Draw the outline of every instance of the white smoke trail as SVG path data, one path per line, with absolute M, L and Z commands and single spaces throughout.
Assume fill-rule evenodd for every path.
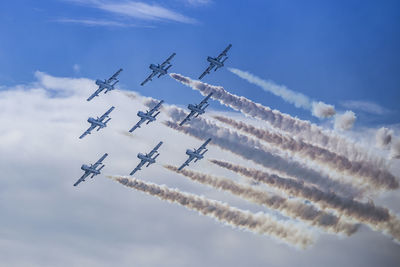
M 339 114 L 335 116 L 334 127 L 335 129 L 342 130 L 348 130 L 352 128 L 355 122 L 356 118 L 356 116 L 354 112 L 350 111 L 347 111 L 342 114 Z
M 305 109 L 311 111 L 313 115 L 319 118 L 325 118 L 333 116 L 336 112 L 335 111 L 334 106 L 320 102 L 322 101 L 316 102 L 311 100 L 305 95 L 301 93 L 293 91 L 282 85 L 278 85 L 270 80 L 268 81 L 264 80 L 249 72 L 240 70 L 236 68 L 229 68 L 227 69 L 241 78 L 246 80 L 250 83 L 254 84 L 260 87 L 264 90 L 282 98 L 283 100 L 287 102 L 295 105 L 296 107 Z
M 322 129 L 316 125 L 282 113 L 276 110 L 271 110 L 270 108 L 254 102 L 244 97 L 237 96 L 226 91 L 223 87 L 210 85 L 199 81 L 195 81 L 180 74 L 172 73 L 169 75 L 176 80 L 196 90 L 200 91 L 203 95 L 207 95 L 213 91 L 212 98 L 217 100 L 222 104 L 239 111 L 246 115 L 266 121 L 272 126 L 280 130 L 287 132 L 292 135 L 302 138 L 313 144 L 326 147 L 353 160 L 368 160 L 379 166 L 385 165 L 385 159 L 380 158 L 375 155 L 370 154 L 362 148 L 331 131 L 327 131 Z
M 176 189 L 170 189 L 168 187 L 146 182 L 135 178 L 120 177 L 118 176 L 114 177 L 110 176 L 114 180 L 126 186 L 157 197 L 163 200 L 179 204 L 189 209 L 197 211 L 204 215 L 212 217 L 218 221 L 225 223 L 233 227 L 236 227 L 272 237 L 287 244 L 296 246 L 304 249 L 313 244 L 314 239 L 311 233 L 304 229 L 288 221 L 279 221 L 275 218 L 267 214 L 260 212 L 256 214 L 235 208 L 221 202 L 192 194 L 182 192 Z
M 323 102 L 319 101 L 320 102 L 313 102 L 312 105 L 312 114 L 317 117 L 320 118 L 328 118 L 334 116 L 336 113 L 336 111 L 333 105 L 327 104 Z
M 374 186 L 374 189 L 380 188 L 389 189 L 396 189 L 399 185 L 395 176 L 386 170 L 377 168 L 375 165 L 371 164 L 367 161 L 351 161 L 345 157 L 337 154 L 328 150 L 302 141 L 280 133 L 273 133 L 267 130 L 257 128 L 251 125 L 221 116 L 212 116 L 217 120 L 227 124 L 239 130 L 252 135 L 281 149 L 302 157 L 306 157 L 312 160 L 315 160 L 327 166 L 333 170 L 354 176 L 369 184 Z
M 339 213 L 349 217 L 367 225 L 371 228 L 382 232 L 394 238 L 396 242 L 400 242 L 400 219 L 386 208 L 376 206 L 372 203 L 364 203 L 356 201 L 350 198 L 341 197 L 332 192 L 324 192 L 315 187 L 311 187 L 292 179 L 279 177 L 278 175 L 271 174 L 253 169 L 218 160 L 211 160 L 209 161 L 221 167 L 228 169 L 244 176 L 266 184 L 279 189 L 291 195 L 307 199 L 313 203 L 323 208 L 333 209 Z
M 342 195 L 356 197 L 360 196 L 364 193 L 363 189 L 356 188 L 347 183 L 341 183 L 319 173 L 297 162 L 290 161 L 272 153 L 258 141 L 225 128 L 217 126 L 200 118 L 191 121 L 191 127 L 180 127 L 177 123 L 169 121 L 163 123 L 171 128 L 190 135 L 199 139 L 204 140 L 208 138 L 212 138 L 212 144 L 216 145 L 222 149 L 227 150 L 245 159 L 250 160 L 267 168 L 273 169 L 282 175 L 294 177 L 303 181 L 317 185 L 327 191 L 332 190 L 338 192 Z
M 391 151 L 390 154 L 391 158 L 396 159 L 400 159 L 400 138 L 396 139 L 393 143 L 391 147 Z
M 383 149 L 387 148 L 392 141 L 393 135 L 393 131 L 387 128 L 383 127 L 381 127 L 381 128 L 377 130 L 375 138 L 377 147 Z
M 166 165 L 165 168 L 180 174 L 200 183 L 211 186 L 217 189 L 228 191 L 233 194 L 255 203 L 266 206 L 268 208 L 277 210 L 289 217 L 301 220 L 314 226 L 317 226 L 328 232 L 335 233 L 342 233 L 349 236 L 357 231 L 358 225 L 345 222 L 336 216 L 326 212 L 318 210 L 315 206 L 307 204 L 301 201 L 288 199 L 261 190 L 255 189 L 249 186 L 239 184 L 229 179 L 213 176 L 184 169 L 179 171 L 175 166 Z

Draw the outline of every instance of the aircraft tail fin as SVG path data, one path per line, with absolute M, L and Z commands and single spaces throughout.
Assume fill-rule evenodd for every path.
M 171 67 L 172 67 L 172 64 L 168 66 L 165 70 L 167 73 L 169 69 Z
M 203 156 L 208 150 L 207 148 L 206 150 L 199 154 Z
M 113 90 L 115 85 L 120 81 L 118 80 L 117 80 L 111 85 L 112 87 L 111 91 L 112 90 Z M 107 92 L 107 91 L 106 90 L 106 92 Z
M 103 164 L 98 170 L 99 172 L 104 168 L 105 164 Z
M 107 127 L 107 123 L 112 119 L 110 118 L 108 118 L 104 123 Z
M 160 154 L 159 153 L 152 159 L 156 160 L 156 159 Z

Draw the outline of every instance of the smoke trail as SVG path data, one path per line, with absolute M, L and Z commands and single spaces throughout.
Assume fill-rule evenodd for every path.
M 345 113 L 338 115 L 335 117 L 334 126 L 335 129 L 344 130 L 348 130 L 352 128 L 355 122 L 356 118 L 356 116 L 354 112 L 350 111 L 346 111 Z
M 381 128 L 377 130 L 375 138 L 376 140 L 376 146 L 383 149 L 387 147 L 392 141 L 393 137 L 393 131 L 388 129 L 389 128 L 382 127 Z
M 247 81 L 260 87 L 266 91 L 271 93 L 284 99 L 285 101 L 295 105 L 296 107 L 300 107 L 311 111 L 312 105 L 310 99 L 302 93 L 295 92 L 287 88 L 286 86 L 278 85 L 271 81 L 266 81 L 248 72 L 244 71 L 234 68 L 229 68 L 227 69 L 241 78 L 247 80 Z
M 398 188 L 399 184 L 394 175 L 387 171 L 376 168 L 376 167 L 368 162 L 364 161 L 359 162 L 355 161 L 351 161 L 345 157 L 337 154 L 326 149 L 310 144 L 304 142 L 279 133 L 273 133 L 267 130 L 257 128 L 251 125 L 221 116 L 212 116 L 217 120 L 227 124 L 252 135 L 275 146 L 277 146 L 284 150 L 292 152 L 302 157 L 306 157 L 324 164 L 335 170 L 359 177 L 376 187 L 388 189 Z
M 368 225 L 373 229 L 381 231 L 391 236 L 398 242 L 400 241 L 400 221 L 397 216 L 390 213 L 388 209 L 376 206 L 372 203 L 362 203 L 349 198 L 338 197 L 334 192 L 324 192 L 315 187 L 306 186 L 302 183 L 292 179 L 280 177 L 276 175 L 267 173 L 218 160 L 211 160 L 209 161 L 221 167 L 228 169 L 245 176 L 279 189 L 290 195 L 301 197 L 309 200 L 323 208 L 329 208 L 356 220 L 360 222 Z
M 277 175 L 271 174 L 253 169 L 240 166 L 218 160 L 211 160 L 211 162 L 221 167 L 231 170 L 235 172 L 277 188 L 284 191 L 288 194 L 304 198 L 319 204 L 320 206 L 335 209 L 348 216 L 359 219 L 362 222 L 367 221 L 374 222 L 387 221 L 389 217 L 388 209 L 377 207 L 369 203 L 362 203 L 352 199 L 338 196 L 333 192 L 325 192 L 313 186 L 308 186 L 301 182 L 288 178 L 283 178 Z
M 170 170 L 183 175 L 194 181 L 211 186 L 217 189 L 229 191 L 233 194 L 255 203 L 263 205 L 271 209 L 280 210 L 284 215 L 304 221 L 312 225 L 317 226 L 329 232 L 338 233 L 343 233 L 349 236 L 357 231 L 358 226 L 344 222 L 334 215 L 316 209 L 315 206 L 309 205 L 297 200 L 289 200 L 280 196 L 271 194 L 267 192 L 255 189 L 249 186 L 245 186 L 225 178 L 217 177 L 196 172 L 184 169 L 180 171 L 176 167 L 169 165 L 163 166 Z
M 271 153 L 259 142 L 244 135 L 241 135 L 228 129 L 217 126 L 207 122 L 201 118 L 191 121 L 191 127 L 181 127 L 176 123 L 168 121 L 163 123 L 168 127 L 190 135 L 199 139 L 203 140 L 211 137 L 213 141 L 212 144 L 216 145 L 222 149 L 227 150 L 245 159 L 250 160 L 267 168 L 275 169 L 280 174 L 287 176 L 295 177 L 304 181 L 315 184 L 327 191 L 330 190 L 336 191 L 346 196 L 360 196 L 363 192 L 361 189 L 353 187 L 349 184 L 339 183 L 338 181 L 332 180 L 309 168 L 303 167 L 299 163 L 289 161 L 277 155 Z
M 319 101 L 320 102 L 313 102 L 312 105 L 312 114 L 317 117 L 320 118 L 328 118 L 334 116 L 336 113 L 335 109 L 333 105 L 327 104 L 323 102 Z
M 316 125 L 309 122 L 298 119 L 291 116 L 258 104 L 244 97 L 237 96 L 226 91 L 223 87 L 210 85 L 199 81 L 195 81 L 180 74 L 172 73 L 169 75 L 176 80 L 196 90 L 200 91 L 203 95 L 207 95 L 213 91 L 212 98 L 217 100 L 222 104 L 239 111 L 246 115 L 266 121 L 272 126 L 276 128 L 294 135 L 324 147 L 328 147 L 329 149 L 353 159 L 364 160 L 368 160 L 378 165 L 385 165 L 384 160 L 368 153 L 361 148 L 353 144 L 332 132 L 325 131 Z
M 391 149 L 390 156 L 395 159 L 400 159 L 400 138 L 396 139 L 392 144 Z
M 241 78 L 247 80 L 247 81 L 260 87 L 264 90 L 282 98 L 285 101 L 295 105 L 295 106 L 312 111 L 312 115 L 313 115 L 319 118 L 325 118 L 333 116 L 336 113 L 334 107 L 331 105 L 326 104 L 320 101 L 320 102 L 311 101 L 307 96 L 301 93 L 293 91 L 282 85 L 278 85 L 271 81 L 267 81 L 260 78 L 248 72 L 244 71 L 234 68 L 229 68 L 227 69 Z
M 248 211 L 244 211 L 230 206 L 221 202 L 192 194 L 181 192 L 176 189 L 171 189 L 165 186 L 158 185 L 133 178 L 119 177 L 109 177 L 124 185 L 173 203 L 179 204 L 189 209 L 195 210 L 204 215 L 212 217 L 219 221 L 230 225 L 230 226 L 248 230 L 257 233 L 273 237 L 283 242 L 303 248 L 310 246 L 314 241 L 310 233 L 288 221 L 279 221 L 267 214 L 261 213 L 254 214 Z

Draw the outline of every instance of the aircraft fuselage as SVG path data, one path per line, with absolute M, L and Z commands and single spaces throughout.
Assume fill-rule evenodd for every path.
M 98 79 L 95 83 L 100 87 L 98 88 L 104 88 L 108 91 L 113 90 L 114 88 L 114 86 L 110 84 L 109 84 L 104 81 Z
M 136 156 L 141 160 L 143 160 L 149 163 L 155 163 L 155 159 L 152 158 L 147 156 L 147 155 L 140 153 Z
M 81 167 L 82 170 L 86 172 L 87 171 L 94 174 L 100 174 L 100 171 L 97 170 L 92 167 L 85 164 L 84 163 Z
M 204 156 L 199 153 L 196 152 L 198 151 L 187 149 L 186 152 L 187 155 L 192 156 L 198 159 L 202 159 Z
M 149 68 L 152 70 L 164 75 L 165 73 L 166 75 L 167 71 L 161 67 L 160 66 L 160 65 L 151 64 Z
M 196 105 L 190 104 L 188 105 L 188 109 L 195 112 L 199 114 L 204 114 L 205 112 L 205 110 L 201 108 L 198 108 Z
M 155 119 L 153 116 L 149 115 L 148 114 L 141 111 L 140 110 L 137 114 L 137 116 L 141 117 L 139 118 L 144 118 L 149 121 L 154 121 Z
M 90 123 L 100 127 L 101 128 L 107 127 L 106 126 L 106 124 L 102 122 L 97 119 L 95 119 L 91 117 L 86 120 Z
M 208 56 L 207 59 L 207 61 L 217 66 L 218 67 L 222 67 L 224 64 L 223 63 L 219 61 L 214 58 Z

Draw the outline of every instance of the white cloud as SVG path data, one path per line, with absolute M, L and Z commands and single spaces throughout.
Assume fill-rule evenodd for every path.
M 181 0 L 179 1 L 184 2 L 192 6 L 196 6 L 195 7 L 204 5 L 208 5 L 208 4 L 212 3 L 212 0 Z
M 79 73 L 81 68 L 79 64 L 74 64 L 73 67 L 73 69 L 75 73 Z
M 65 18 L 61 18 L 56 20 L 57 22 L 64 23 L 77 24 L 81 25 L 94 27 L 95 26 L 99 26 L 118 27 L 138 27 L 137 25 L 124 23 L 115 21 L 108 20 L 90 19 L 79 19 Z
M 340 104 L 346 108 L 357 110 L 365 112 L 372 114 L 382 115 L 388 113 L 389 111 L 387 108 L 383 107 L 376 103 L 369 101 L 354 100 L 344 101 Z
M 35 72 L 36 81 L 30 84 L 4 88 L 0 93 L 0 166 L 2 173 L 0 181 L 0 208 L 2 216 L 0 223 L 0 258 L 4 266 L 203 266 L 264 266 L 270 264 L 277 266 L 310 266 L 325 261 L 327 267 L 339 265 L 369 266 L 365 262 L 375 263 L 377 259 L 383 259 L 389 264 L 395 266 L 399 247 L 388 238 L 365 229 L 350 239 L 340 240 L 333 236 L 324 235 L 319 243 L 308 252 L 302 253 L 264 237 L 226 227 L 196 213 L 126 188 L 100 175 L 81 184 L 76 188 L 71 185 L 81 176 L 80 164 L 93 162 L 105 151 L 110 155 L 105 161 L 104 174 L 128 174 L 138 162 L 137 152 L 146 152 L 160 140 L 164 141 L 158 163 L 137 173 L 140 178 L 225 201 L 244 209 L 259 211 L 264 209 L 223 193 L 188 181 L 163 169 L 162 164 L 178 165 L 186 159 L 185 150 L 201 144 L 198 140 L 170 130 L 157 121 L 139 129 L 131 136 L 123 136 L 137 120 L 136 111 L 146 109 L 140 100 L 126 96 L 126 92 L 114 91 L 87 102 L 85 98 L 97 88 L 93 80 L 83 78 L 77 79 L 54 77 L 42 72 Z M 78 137 L 88 126 L 87 117 L 102 114 L 111 104 L 115 106 L 109 126 L 79 141 Z M 202 159 L 190 168 L 236 179 L 240 177 L 214 166 Z M 214 147 L 210 146 L 207 158 L 218 158 L 243 164 L 252 164 Z M 161 113 L 160 120 L 166 119 L 165 114 Z M 243 120 L 247 119 L 236 113 Z
M 74 2 L 91 6 L 98 9 L 118 15 L 142 20 L 155 21 L 171 21 L 183 23 L 188 23 L 192 24 L 197 22 L 195 19 L 191 18 L 172 10 L 157 4 L 150 4 L 145 2 L 133 1 L 118 1 L 96 0 L 71 0 Z

